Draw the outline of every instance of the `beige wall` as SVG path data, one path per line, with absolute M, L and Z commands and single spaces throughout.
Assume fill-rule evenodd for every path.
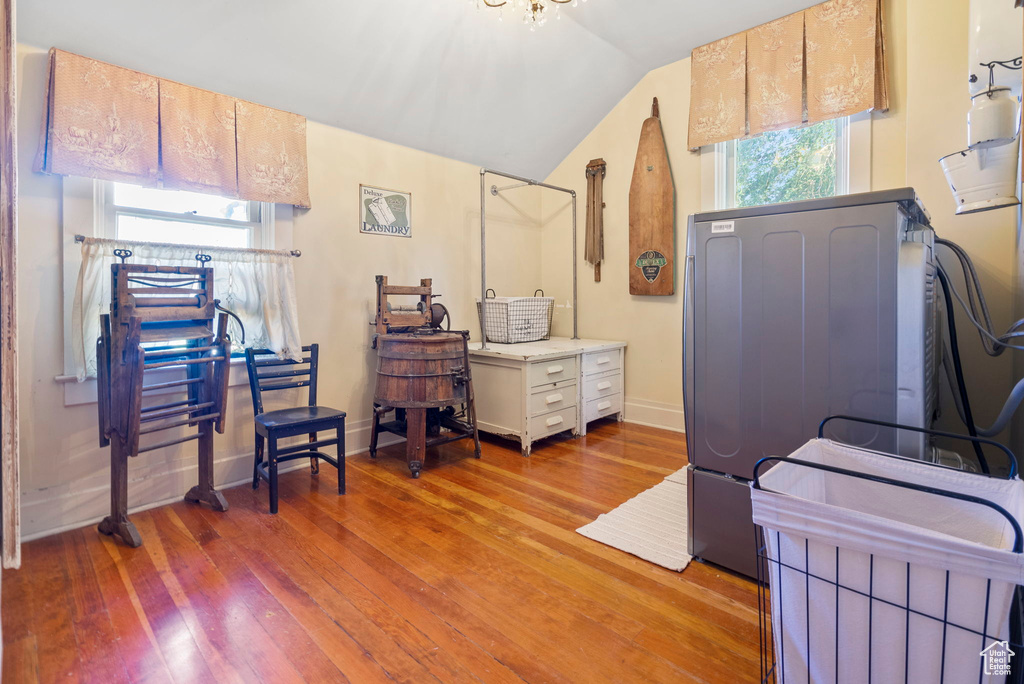
M 549 183 L 577 190 L 579 205 L 578 241 L 579 333 L 581 337 L 627 341 L 625 384 L 626 418 L 682 429 L 681 354 L 682 296 L 681 288 L 686 216 L 700 209 L 700 157 L 686 150 L 689 81 L 689 59 L 650 72 L 605 118 L 547 179 Z M 666 297 L 631 296 L 628 291 L 628 194 L 641 124 L 649 116 L 653 97 L 659 97 L 660 114 L 676 191 L 677 259 L 677 294 Z M 544 217 L 543 250 L 544 289 L 560 303 L 571 298 L 571 216 L 563 196 L 552 193 L 541 196 Z M 603 158 L 608 165 L 604 185 L 605 257 L 601 283 L 594 283 L 593 270 L 583 259 L 586 189 L 585 166 L 593 158 Z M 568 309 L 556 309 L 555 334 L 571 335 L 571 316 Z
M 649 73 L 551 174 L 546 181 L 578 191 L 582 217 L 586 188 L 584 169 L 589 159 L 603 157 L 609 165 L 605 184 L 605 260 L 602 283 L 594 283 L 591 268 L 583 262 L 581 219 L 579 298 L 580 336 L 627 340 L 625 392 L 628 418 L 682 427 L 681 390 L 682 263 L 687 215 L 701 210 L 701 167 L 699 155 L 686 150 L 689 80 L 688 58 Z M 976 261 L 995 320 L 1004 327 L 1010 320 L 1016 271 L 1017 214 L 1012 208 L 956 218 L 954 203 L 937 161 L 939 157 L 962 148 L 966 136 L 967 0 L 885 0 L 892 108 L 888 113 L 872 115 L 871 189 L 914 186 L 932 215 L 937 233 L 963 245 Z M 676 231 L 677 295 L 670 297 L 640 297 L 628 295 L 628 192 L 640 126 L 648 115 L 653 97 L 659 97 L 662 123 L 676 188 Z M 982 352 L 979 341 L 962 318 L 959 325 L 976 421 L 987 425 L 993 420 L 1011 385 L 1011 354 L 993 360 Z M 545 290 L 563 299 L 571 293 L 571 280 L 566 269 L 570 252 L 568 214 L 561 196 L 543 195 L 542 206 L 545 221 L 543 262 Z M 570 330 L 571 319 L 560 309 L 556 331 L 561 335 Z M 944 425 L 955 428 L 950 403 Z
M 375 357 L 369 346 L 375 274 L 387 274 L 393 284 L 418 284 L 420 278 L 431 277 L 457 327 L 477 329 L 474 300 L 479 288 L 479 173 L 476 167 L 311 122 L 308 129 L 309 177 L 313 209 L 294 213 L 293 246 L 304 254 L 294 263 L 303 340 L 321 343 L 320 402 L 348 411 L 350 452 L 366 447 L 372 394 L 371 376 Z M 63 526 L 76 526 L 104 515 L 108 505 L 108 450 L 98 448 L 95 404 L 65 407 L 64 389 L 54 378 L 63 374 L 61 178 L 32 173 L 31 164 L 39 135 L 46 62 L 46 52 L 23 46 L 19 52 L 19 220 L 19 322 L 21 333 L 21 452 L 24 535 L 33 535 Z M 532 187 L 488 203 L 490 279 L 495 289 L 532 292 L 540 281 L 540 261 L 535 258 L 505 258 L 501 255 L 539 255 L 539 195 Z M 194 480 L 194 447 L 150 452 L 131 461 L 130 505 L 142 506 L 181 496 Z M 412 192 L 413 237 L 408 239 L 358 234 L 358 187 L 361 182 Z M 231 388 L 228 432 L 216 438 L 217 483 L 238 482 L 251 473 L 252 409 L 245 385 Z
M 1010 323 L 1014 308 L 1016 273 L 1015 256 L 1019 213 L 1014 209 L 1004 209 L 965 216 L 954 216 L 955 204 L 937 161 L 940 157 L 963 148 L 966 143 L 966 115 L 970 104 L 965 92 L 968 0 L 907 0 L 907 25 L 913 28 L 907 51 L 906 180 L 918 190 L 932 215 L 937 234 L 963 246 L 971 256 L 980 274 L 996 327 L 1002 331 Z M 964 352 L 964 368 L 976 422 L 987 426 L 993 421 L 1012 386 L 1013 351 L 994 359 L 983 353 L 977 334 L 963 315 L 958 315 L 957 323 Z M 947 400 L 946 428 L 961 427 L 950 404 Z M 944 248 L 939 253 L 952 271 L 956 263 Z M 1002 434 L 1001 440 L 1008 443 L 1009 434 Z M 963 292 L 962 283 L 957 277 L 958 288 Z

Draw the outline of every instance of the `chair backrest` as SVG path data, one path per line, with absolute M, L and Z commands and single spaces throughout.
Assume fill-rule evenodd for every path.
M 262 392 L 308 387 L 308 406 L 315 406 L 317 399 L 318 343 L 302 347 L 303 357 L 301 362 L 278 358 L 273 352 L 267 349 L 246 349 L 246 362 L 255 416 L 264 412 L 262 397 Z

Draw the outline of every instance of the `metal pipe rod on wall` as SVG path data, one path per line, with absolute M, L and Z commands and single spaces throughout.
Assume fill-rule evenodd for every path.
M 492 187 L 492 192 L 496 195 L 504 189 L 527 186 L 535 186 L 570 194 L 572 203 L 573 301 L 573 339 L 578 339 L 578 306 L 577 251 L 577 199 L 575 191 L 535 180 L 485 168 L 480 168 L 481 225 L 481 298 L 480 313 L 481 335 L 481 349 L 487 349 L 487 343 L 485 330 L 486 292 L 486 187 L 485 175 L 491 174 L 519 182 L 523 185 L 511 186 L 504 188 Z
M 536 186 L 571 194 L 575 194 L 574 190 L 552 185 L 547 183 L 503 172 L 497 171 L 490 169 L 484 168 L 480 170 L 482 174 L 490 174 L 499 176 L 520 182 L 526 185 Z
M 492 185 L 490 190 L 492 195 L 496 196 L 505 191 L 522 187 L 530 185 L 529 183 L 517 183 L 515 184 L 499 187 L 495 185 Z
M 487 169 L 480 169 L 480 176 L 481 231 L 480 247 L 481 251 L 481 290 L 480 313 L 481 339 L 481 349 L 487 349 L 486 329 L 485 325 L 486 315 L 486 220 L 485 204 L 486 200 L 485 181 Z
M 579 339 L 578 332 L 578 310 L 577 306 L 578 292 L 577 265 L 577 199 L 575 191 L 570 191 L 572 204 L 572 224 L 573 276 L 573 339 Z

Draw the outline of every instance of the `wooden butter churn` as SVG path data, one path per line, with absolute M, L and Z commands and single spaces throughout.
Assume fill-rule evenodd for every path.
M 440 329 L 447 312 L 442 305 L 432 301 L 431 280 L 425 279 L 417 286 L 391 286 L 385 276 L 376 276 L 377 300 L 374 345 L 378 353 L 374 407 L 371 432 L 370 455 L 375 458 L 379 431 L 386 431 L 407 437 L 406 456 L 412 477 L 419 478 L 427 448 L 467 438 L 474 440 L 476 458 L 480 458 L 481 451 L 477 428 L 468 351 L 468 331 L 445 332 Z M 389 301 L 389 295 L 419 297 L 415 305 L 396 305 Z M 394 420 L 382 421 L 393 410 L 395 414 Z

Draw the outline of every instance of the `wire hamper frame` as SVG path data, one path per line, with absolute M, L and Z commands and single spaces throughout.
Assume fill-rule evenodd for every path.
M 553 316 L 554 298 L 544 296 L 543 290 L 536 290 L 533 297 L 495 297 L 493 289 L 487 289 L 492 296 L 487 297 L 486 312 L 478 299 L 477 304 L 478 316 L 483 316 L 482 325 L 487 341 L 504 344 L 530 342 L 549 339 Z
M 1024 682 L 1024 605 L 1021 586 L 990 577 L 967 577 L 962 569 L 940 568 L 855 548 L 845 554 L 843 545 L 787 531 L 771 530 L 758 523 L 755 527 L 757 563 L 760 682 L 766 683 L 837 682 L 968 682 Z M 767 457 L 756 463 L 752 488 L 773 493 L 760 484 L 767 463 L 778 462 L 844 477 L 850 477 L 984 506 L 1004 517 L 1012 531 L 1012 554 L 1024 553 L 1024 534 L 1017 519 L 999 504 L 971 494 L 790 457 Z M 958 622 L 951 614 L 951 584 L 960 589 L 973 583 L 985 590 L 981 628 Z M 856 618 L 866 614 L 866 680 L 859 679 L 854 668 L 841 668 L 842 661 L 864 654 L 864 625 L 856 622 L 851 630 L 851 617 L 840 618 L 840 608 Z M 1009 674 L 988 675 L 985 653 L 998 644 L 1009 650 Z M 915 582 L 940 580 L 945 579 L 940 611 L 921 609 L 940 606 L 934 595 L 921 602 L 921 592 L 914 593 Z M 964 677 L 970 663 L 952 660 L 964 653 L 965 640 L 977 638 L 978 647 L 969 652 L 978 659 L 977 676 Z M 842 419 L 927 433 L 936 431 L 844 416 L 831 416 L 819 426 L 819 441 L 829 420 Z M 987 481 L 1001 480 L 987 475 L 962 473 L 943 466 L 870 451 L 898 462 L 910 462 Z M 939 432 L 943 435 L 997 446 L 1010 460 L 1008 481 L 1016 476 L 1016 461 L 1011 451 L 992 441 Z M 915 644 L 938 643 L 941 629 L 941 649 L 926 653 L 927 664 L 913 650 Z M 903 597 L 893 596 L 893 568 L 906 566 L 900 579 Z M 953 592 L 953 612 L 962 615 L 964 597 Z M 889 639 L 894 622 L 902 632 L 902 654 L 898 654 L 899 638 Z M 1011 592 L 1008 613 L 993 612 L 997 605 L 1006 605 L 1007 591 Z M 858 575 L 867 569 L 867 586 L 855 586 Z M 796 644 L 796 652 L 787 664 L 787 645 Z M 844 572 L 844 562 L 855 564 L 852 571 Z M 823 572 L 826 555 L 830 566 Z M 799 596 L 786 598 L 795 589 Z M 770 592 L 777 592 L 775 606 Z M 932 676 L 921 676 L 926 669 Z

